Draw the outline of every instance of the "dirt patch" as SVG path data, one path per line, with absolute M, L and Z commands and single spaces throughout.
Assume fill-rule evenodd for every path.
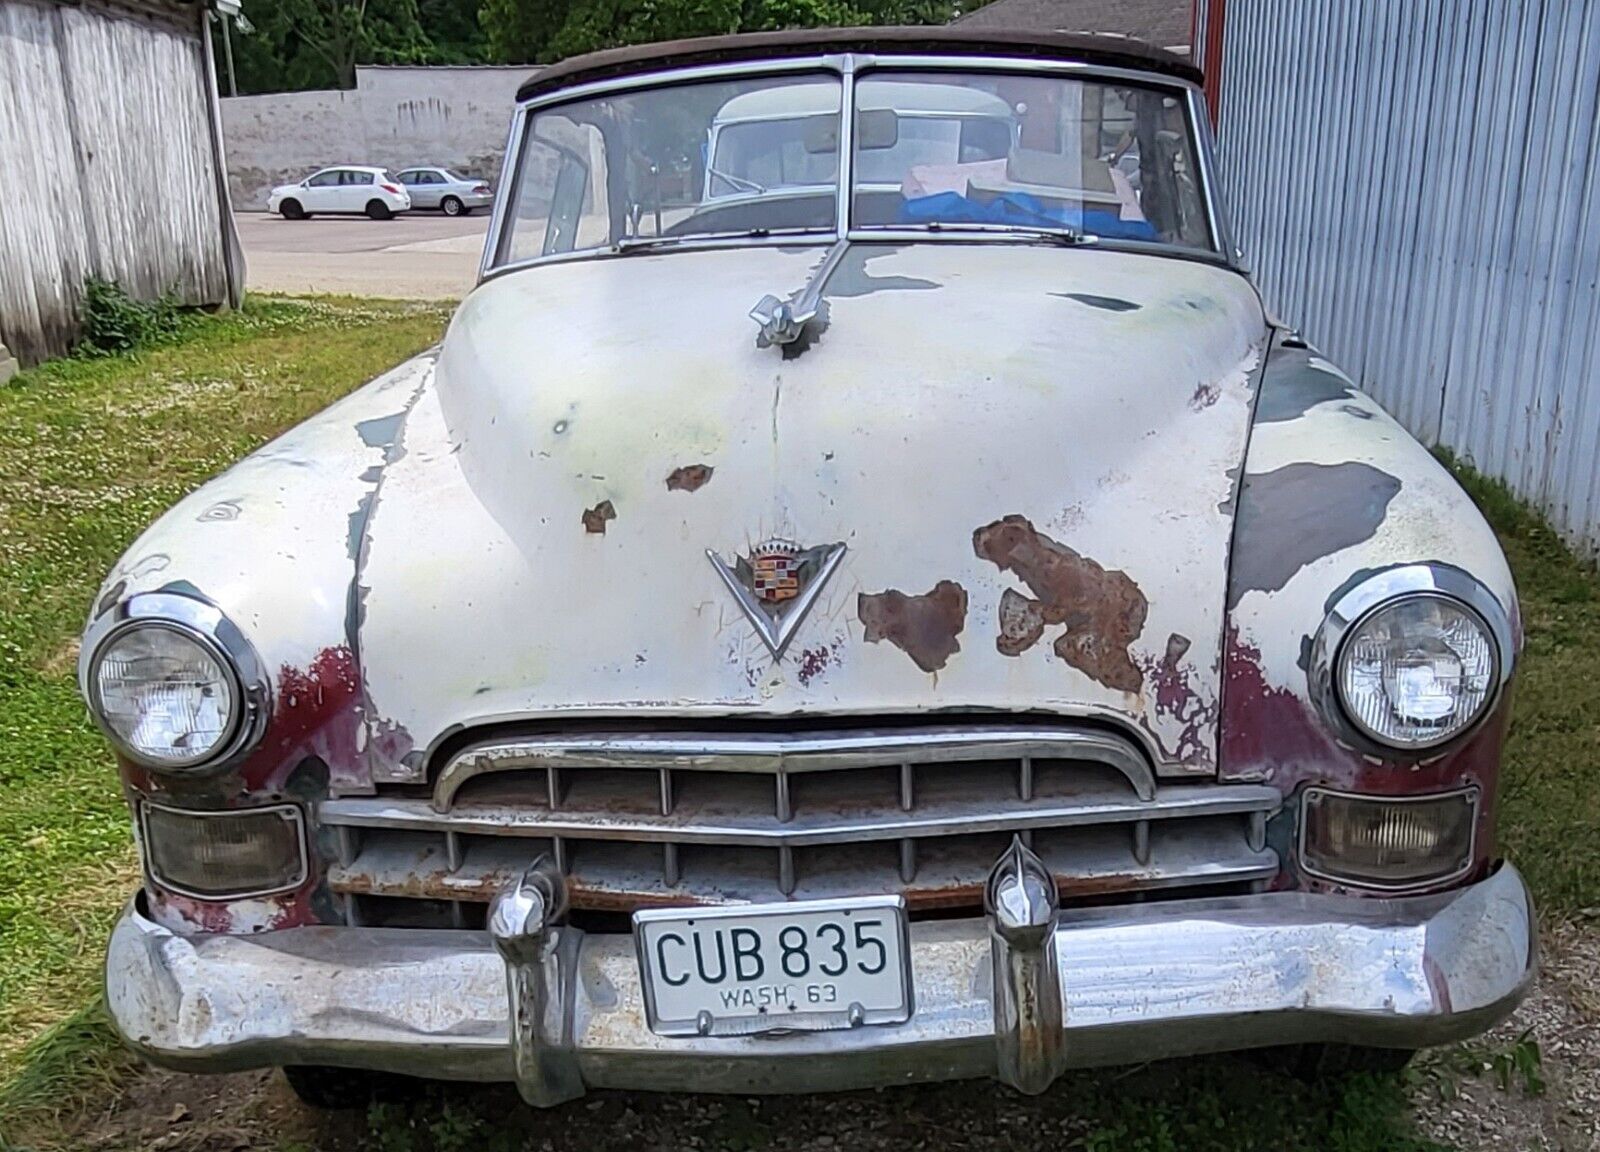
M 1600 1152 L 1600 924 L 1566 922 L 1546 926 L 1542 934 L 1541 974 L 1537 987 L 1512 1017 L 1476 1041 L 1422 1056 L 1416 1066 L 1413 1104 L 1420 1133 L 1442 1143 L 1483 1152 Z M 1528 1068 L 1543 1082 L 1543 1092 L 1529 1090 Z M 1536 1067 L 1528 1064 L 1535 1043 L 1540 1056 Z

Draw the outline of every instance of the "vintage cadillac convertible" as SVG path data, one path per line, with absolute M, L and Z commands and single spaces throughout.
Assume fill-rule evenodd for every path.
M 1037 1093 L 1067 1068 L 1278 1044 L 1327 1060 L 1373 1059 L 1471 1035 L 1507 1014 L 1534 978 L 1533 909 L 1519 872 L 1495 855 L 1496 792 L 1521 633 L 1515 589 L 1493 534 L 1444 468 L 1345 376 L 1267 314 L 1229 239 L 1194 70 L 1132 41 L 882 29 L 724 38 L 602 53 L 539 71 L 523 86 L 480 279 L 441 343 L 261 449 L 179 503 L 131 546 L 93 606 L 81 658 L 82 690 L 118 757 L 145 871 L 109 942 L 107 1001 L 118 1030 L 152 1061 L 198 1071 L 281 1065 L 310 1100 L 379 1073 L 514 1082 L 530 1103 L 551 1106 L 598 1087 L 757 1093 L 986 1076 Z

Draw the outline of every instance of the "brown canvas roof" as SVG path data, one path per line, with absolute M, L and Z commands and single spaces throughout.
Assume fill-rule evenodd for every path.
M 791 30 L 661 42 L 608 50 L 571 58 L 537 72 L 519 88 L 518 100 L 583 83 L 674 67 L 844 52 L 891 54 L 957 54 L 999 56 L 1027 60 L 1068 60 L 1152 72 L 1184 81 L 1201 82 L 1201 72 L 1185 59 L 1134 39 L 1063 33 L 1032 33 L 954 26 Z

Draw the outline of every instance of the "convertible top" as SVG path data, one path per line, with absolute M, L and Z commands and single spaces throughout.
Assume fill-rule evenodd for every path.
M 1185 82 L 1200 83 L 1203 73 L 1186 59 L 1138 40 L 1115 36 L 999 32 L 959 26 L 809 29 L 669 41 L 607 50 L 571 58 L 534 73 L 518 90 L 518 101 L 584 83 L 678 67 L 847 52 L 905 55 L 911 54 L 995 56 L 1025 60 L 1063 60 L 1156 73 Z

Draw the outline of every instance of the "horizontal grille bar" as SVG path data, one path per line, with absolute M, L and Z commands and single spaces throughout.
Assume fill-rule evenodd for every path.
M 794 847 L 853 842 L 1192 818 L 1273 810 L 1279 805 L 1279 792 L 1267 786 L 1176 785 L 1162 789 L 1148 802 L 1107 787 L 1085 788 L 1078 795 L 1041 799 L 1002 796 L 986 803 L 958 798 L 922 800 L 909 809 L 895 806 L 820 809 L 795 813 L 785 822 L 774 812 L 731 812 L 712 803 L 691 805 L 681 797 L 669 815 L 620 814 L 606 809 L 576 810 L 570 803 L 554 812 L 503 801 L 467 800 L 445 815 L 423 800 L 346 799 L 323 802 L 318 813 L 322 823 L 336 826 L 518 837 L 582 839 Z
M 777 853 L 716 846 L 679 848 L 679 879 L 675 882 L 663 875 L 658 852 L 643 845 L 591 842 L 572 845 L 567 887 L 574 907 L 624 911 L 655 905 L 756 903 L 901 892 L 914 910 L 977 904 L 989 868 L 1008 842 L 1007 835 L 988 835 L 919 841 L 916 878 L 902 880 L 898 845 L 894 841 L 796 850 L 791 890 L 786 892 L 774 863 Z M 1101 827 L 1035 832 L 1032 845 L 1056 877 L 1064 897 L 1087 897 L 1125 891 L 1251 882 L 1271 878 L 1279 868 L 1275 851 L 1251 849 L 1228 821 L 1196 820 L 1153 826 L 1145 862 L 1138 861 L 1127 828 Z M 451 870 L 441 835 L 389 832 L 368 842 L 350 864 L 332 868 L 329 885 L 337 893 L 485 903 L 505 883 L 520 874 L 545 846 L 528 839 L 467 837 L 463 865 Z
M 442 812 L 450 809 L 458 791 L 470 780 L 490 773 L 609 768 L 740 772 L 780 775 L 871 767 L 900 763 L 931 764 L 984 760 L 1024 761 L 1043 758 L 1062 758 L 1099 763 L 1120 771 L 1139 798 L 1152 799 L 1157 786 L 1153 772 L 1139 748 L 1127 738 L 1108 732 L 1041 725 L 968 725 L 870 731 L 816 732 L 804 736 L 712 733 L 658 734 L 599 733 L 582 736 L 533 738 L 475 744 L 454 755 L 441 771 L 434 787 L 434 806 Z

